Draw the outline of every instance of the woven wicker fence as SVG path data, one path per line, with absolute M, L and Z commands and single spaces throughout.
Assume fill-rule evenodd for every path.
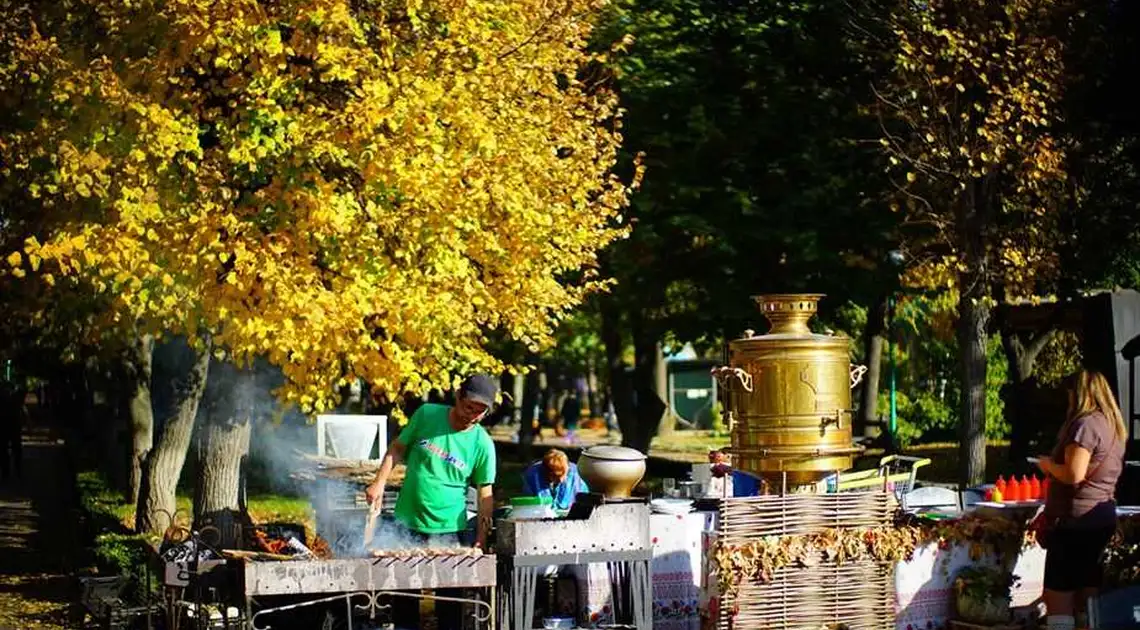
M 850 562 L 839 564 L 821 559 L 806 567 L 789 567 L 775 571 L 769 583 L 748 582 L 740 585 L 735 594 L 720 596 L 717 624 L 718 630 L 818 630 L 823 627 L 877 630 L 893 628 L 895 619 L 892 566 L 871 561 Z M 717 544 L 738 545 L 763 537 L 812 534 L 831 529 L 880 527 L 891 524 L 895 510 L 893 498 L 885 492 L 858 492 L 853 493 L 770 496 L 725 499 L 720 502 L 717 535 Z

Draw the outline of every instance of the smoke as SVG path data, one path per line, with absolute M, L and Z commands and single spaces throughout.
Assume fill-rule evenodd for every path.
M 391 512 L 396 498 L 390 490 L 386 495 L 383 514 L 379 517 L 374 529 L 372 542 L 366 550 L 364 543 L 364 535 L 370 511 L 362 496 L 361 485 L 345 481 L 325 479 L 316 482 L 313 486 L 316 497 L 314 503 L 317 507 L 317 531 L 326 541 L 337 557 L 348 557 L 365 555 L 372 550 L 404 550 L 425 547 L 422 537 L 411 532 L 392 517 Z M 459 547 L 459 541 L 444 538 L 430 542 L 433 547 Z
M 211 365 L 207 392 L 212 413 L 230 413 L 232 418 L 246 415 L 252 421 L 250 447 L 247 462 L 247 493 L 251 496 L 270 494 L 309 499 L 316 516 L 316 533 L 326 540 L 336 557 L 366 556 L 363 539 L 370 511 L 363 496 L 364 484 L 362 479 L 351 481 L 318 477 L 314 480 L 293 478 L 297 472 L 315 469 L 315 462 L 307 457 L 318 454 L 317 433 L 315 420 L 280 402 L 272 392 L 285 381 L 280 369 L 260 359 L 247 369 L 238 369 L 228 364 L 217 370 Z M 375 527 L 371 549 L 402 550 L 424 547 L 424 541 L 394 520 L 391 515 L 396 499 L 390 487 L 385 500 L 384 511 Z M 458 542 L 431 540 L 434 547 L 459 546 Z

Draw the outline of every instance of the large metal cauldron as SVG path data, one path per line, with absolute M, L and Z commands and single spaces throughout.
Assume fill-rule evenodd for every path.
M 730 342 L 729 366 L 715 369 L 718 377 L 727 387 L 727 409 L 735 468 L 768 478 L 776 488 L 786 478 L 788 486 L 800 486 L 816 482 L 831 473 L 852 468 L 854 455 L 862 449 L 852 444 L 851 390 L 865 370 L 860 366 L 853 369 L 849 360 L 849 341 L 847 337 L 813 334 L 807 324 L 816 312 L 821 295 L 813 294 L 760 296 L 755 299 L 771 324 L 769 334 L 756 336 L 747 330 L 744 337 Z

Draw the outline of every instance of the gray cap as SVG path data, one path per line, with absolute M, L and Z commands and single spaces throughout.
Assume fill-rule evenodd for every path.
M 462 382 L 459 388 L 459 397 L 482 403 L 490 407 L 494 406 L 499 390 L 497 380 L 485 374 L 476 374 L 469 377 Z

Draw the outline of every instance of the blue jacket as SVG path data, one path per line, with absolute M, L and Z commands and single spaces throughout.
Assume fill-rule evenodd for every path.
M 542 461 L 537 461 L 529 466 L 523 473 L 523 488 L 526 495 L 551 498 L 554 509 L 559 510 L 569 510 L 577 494 L 589 491 L 587 485 L 580 476 L 576 464 L 571 463 L 566 476 L 562 481 L 552 487 L 547 481 Z

